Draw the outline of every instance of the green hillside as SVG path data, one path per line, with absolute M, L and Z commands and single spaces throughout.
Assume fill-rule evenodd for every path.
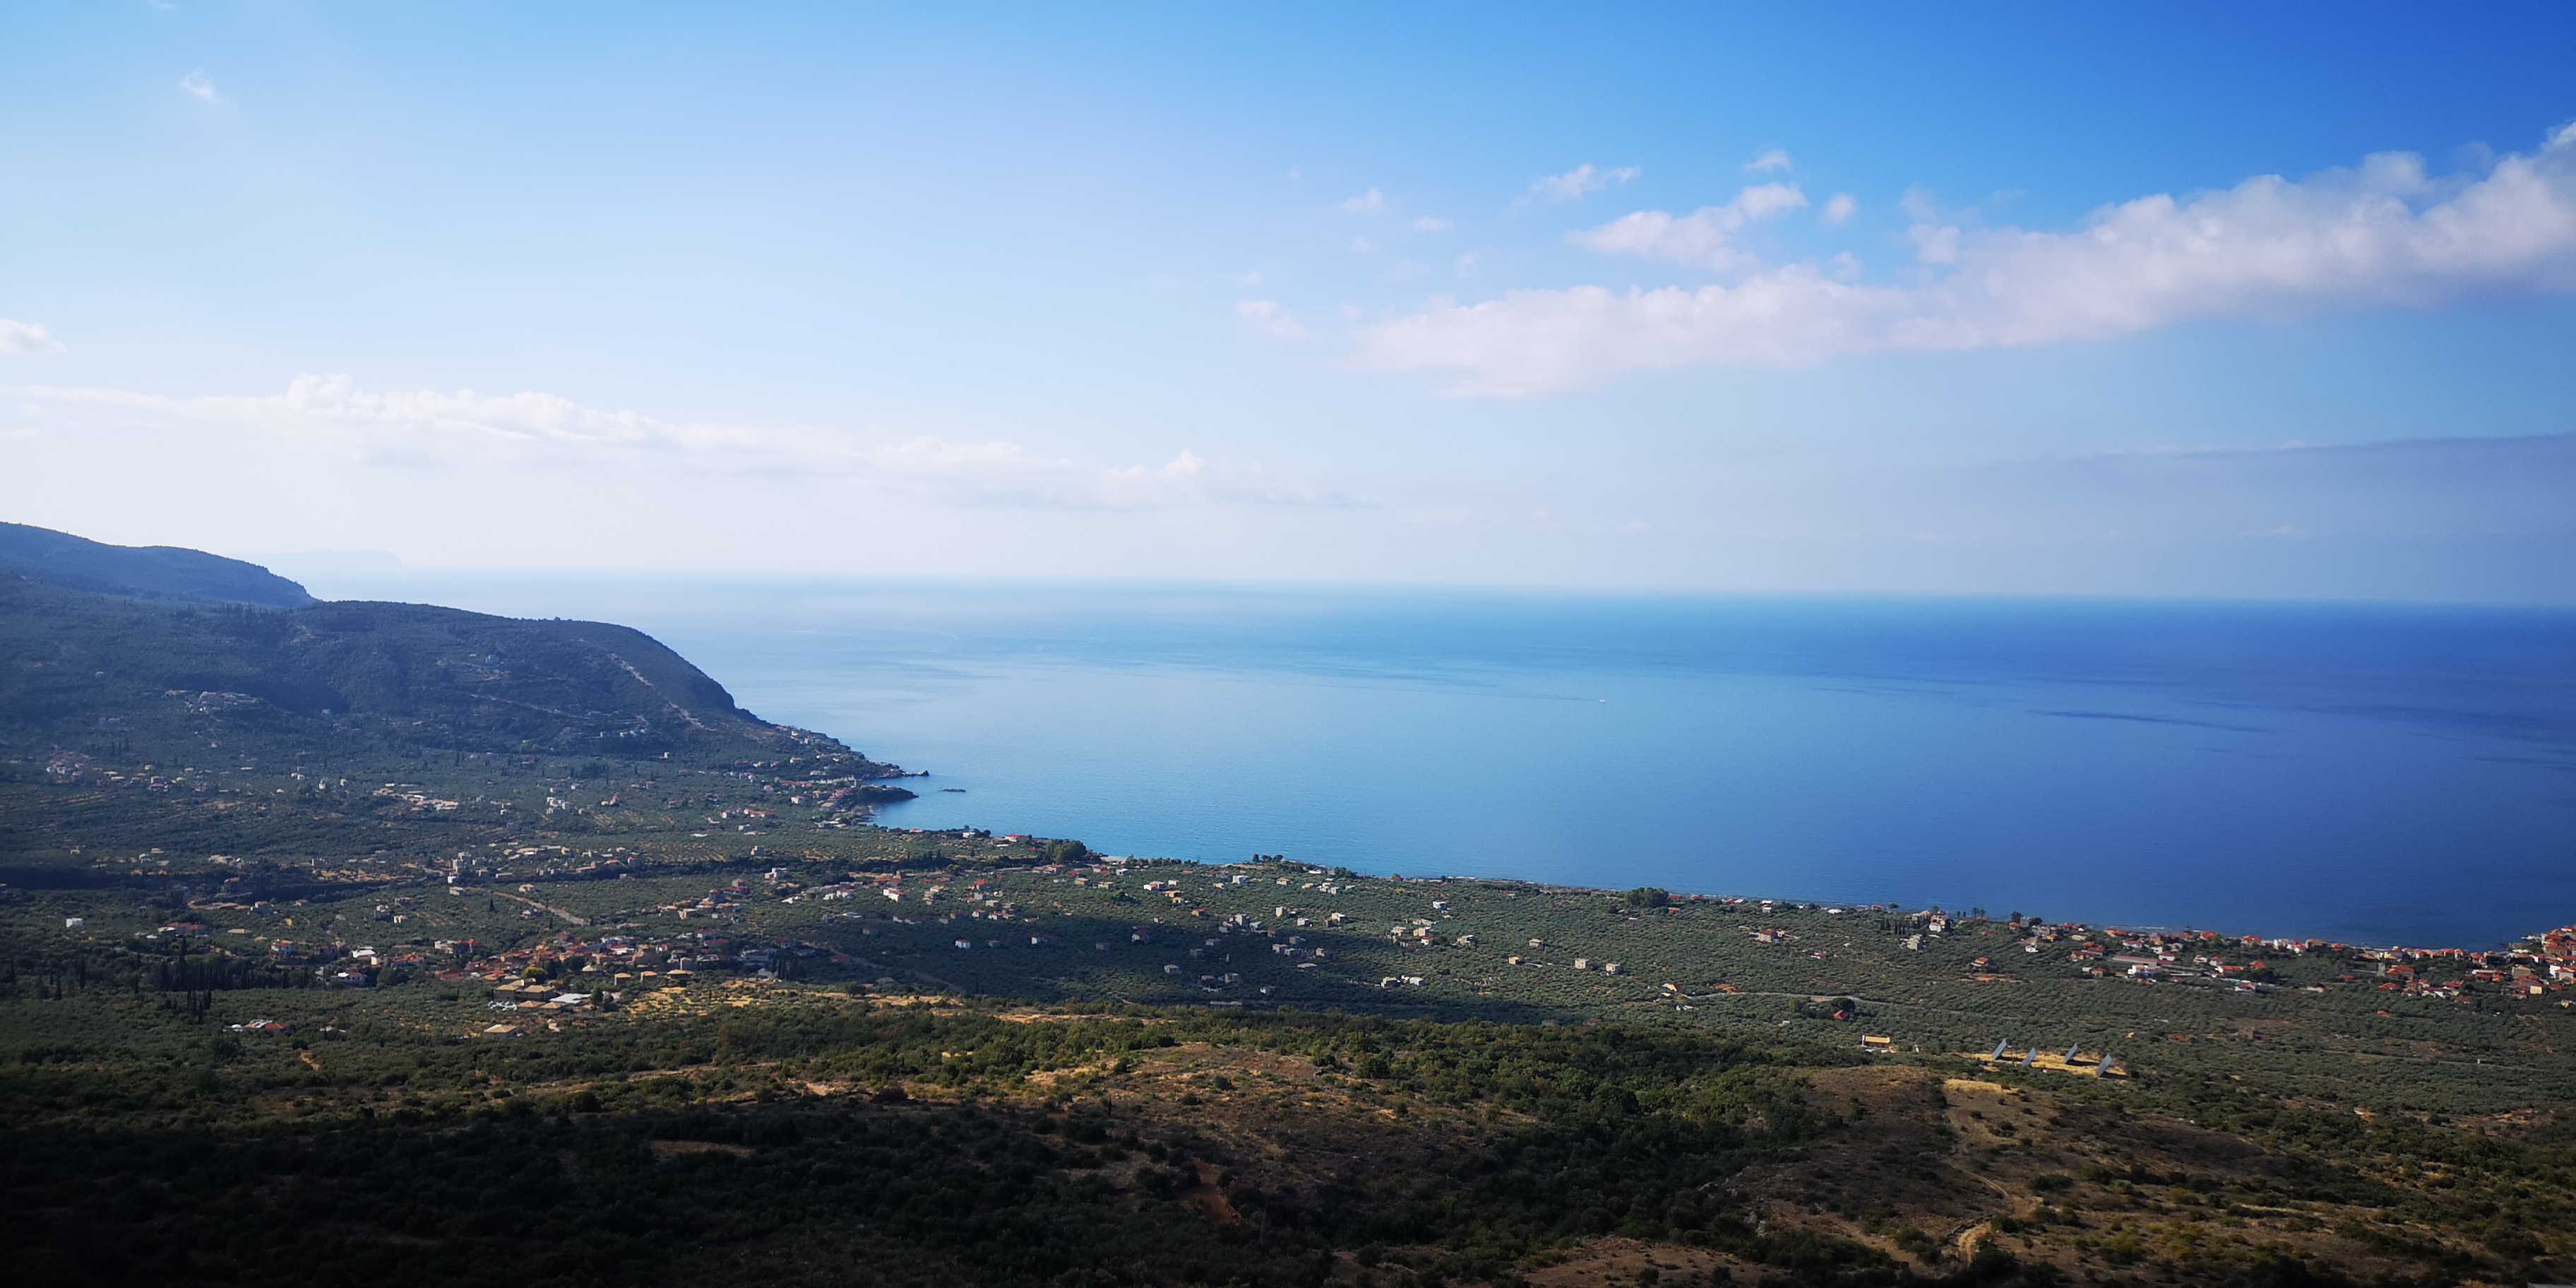
M 303 586 L 250 563 L 178 547 L 122 547 L 30 525 L 0 523 L 0 567 L 39 582 L 90 592 L 157 600 L 289 608 L 315 602 Z
M 631 759 L 677 754 L 747 756 L 799 736 L 741 709 L 722 686 L 659 642 L 631 628 L 595 622 L 512 619 L 424 605 L 333 601 L 280 609 L 139 599 L 70 589 L 25 578 L 0 578 L 0 740 L 156 760 L 211 743 L 284 756 L 330 746 L 343 756 L 423 759 L 540 752 Z

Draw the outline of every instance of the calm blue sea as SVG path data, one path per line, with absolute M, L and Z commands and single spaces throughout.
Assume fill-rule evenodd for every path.
M 414 596 L 494 611 L 608 618 L 647 629 L 705 667 L 759 715 L 826 731 L 875 757 L 933 772 L 884 823 L 1075 836 L 1106 852 L 1229 860 L 1264 852 L 1373 872 L 1501 876 L 1587 885 L 1948 907 L 2371 942 L 2486 944 L 2576 920 L 2576 612 L 2531 610 L 2030 600 L 1627 598 L 1356 590 L 481 579 L 410 587 Z

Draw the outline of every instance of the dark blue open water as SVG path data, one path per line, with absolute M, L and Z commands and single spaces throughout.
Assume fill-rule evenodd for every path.
M 1106 852 L 1232 860 L 1260 851 L 1383 873 L 1496 875 L 1576 884 L 1967 908 L 2383 943 L 2487 943 L 2576 920 L 2576 614 L 2568 611 L 2079 601 L 1542 597 L 1444 592 L 595 581 L 405 587 L 464 607 L 619 619 L 652 632 L 703 666 L 760 715 L 827 731 L 874 756 L 933 771 L 883 822 L 1074 836 Z

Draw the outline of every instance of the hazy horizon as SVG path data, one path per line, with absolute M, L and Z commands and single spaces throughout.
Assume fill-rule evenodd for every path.
M 453 565 L 415 564 L 384 551 L 214 552 L 260 566 L 296 582 L 320 600 L 401 600 L 414 595 L 438 596 L 442 605 L 509 614 L 564 615 L 546 606 L 586 587 L 626 592 L 728 586 L 748 592 L 810 590 L 830 587 L 953 589 L 982 593 L 1015 590 L 1077 594 L 1151 593 L 1381 595 L 1424 594 L 1473 598 L 1655 601 L 1957 601 L 2317 606 L 2396 609 L 2529 610 L 2554 614 L 2576 609 L 2576 602 L 2434 595 L 2339 595 L 2319 593 L 2158 593 L 2031 588 L 1986 590 L 1640 585 L 1565 582 L 1231 577 L 991 572 L 953 573 L 883 569 L 808 572 L 702 568 Z

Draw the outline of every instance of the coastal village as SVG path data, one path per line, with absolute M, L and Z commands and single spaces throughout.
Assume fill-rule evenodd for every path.
M 815 984 L 859 990 L 1007 994 L 1030 973 L 1091 972 L 1133 981 L 1114 995 L 1221 1006 L 1370 1005 L 1363 993 L 1439 993 L 1476 999 L 1568 997 L 1569 981 L 1592 978 L 1591 1006 L 1664 1006 L 1682 1014 L 1763 997 L 1805 997 L 1833 1021 L 1892 1014 L 1880 995 L 1908 977 L 1987 985 L 2060 977 L 2252 996 L 2364 992 L 2432 1003 L 2551 999 L 2576 978 L 2576 928 L 2557 929 L 2493 950 L 2391 947 L 2058 922 L 1970 913 L 1433 878 L 1375 877 L 1273 861 L 1218 866 L 1107 858 L 1047 863 L 1041 838 L 962 832 L 908 834 L 961 853 L 941 867 L 852 873 L 754 849 L 759 869 L 674 891 L 678 878 L 632 847 L 534 846 L 461 853 L 441 864 L 309 864 L 306 879 L 371 891 L 323 912 L 328 900 L 247 898 L 252 879 L 234 874 L 141 940 L 212 940 L 258 952 L 265 966 L 323 988 L 372 989 L 421 984 L 476 988 L 492 1013 L 472 1033 L 512 1039 L 616 1011 L 646 993 L 708 985 Z M 1592 936 L 1562 930 L 1569 909 L 1599 909 Z M 1715 946 L 1741 942 L 1755 955 L 1729 968 Z M 292 1027 L 264 1016 L 244 1032 L 287 1032 Z M 1895 1040 L 1872 1033 L 1863 1047 L 1892 1050 Z
M 1796 1001 L 1872 1028 L 1927 1008 L 1961 1017 L 1941 1041 L 1980 1050 L 2000 1036 L 1967 1019 L 1991 1006 L 1972 991 L 2056 978 L 2204 996 L 2368 995 L 2422 1005 L 2554 1004 L 2576 972 L 2576 929 L 2556 929 L 2498 948 L 2418 948 L 2041 920 L 2023 915 L 1650 892 L 1613 892 L 1481 879 L 1368 876 L 1265 856 L 1223 866 L 1094 855 L 1076 842 L 965 829 L 930 831 L 864 827 L 882 770 L 835 751 L 600 779 L 542 774 L 523 786 L 389 783 L 371 795 L 413 818 L 446 819 L 481 809 L 554 813 L 566 827 L 604 828 L 646 799 L 683 812 L 603 843 L 477 841 L 434 858 L 382 852 L 277 865 L 215 855 L 193 861 L 156 849 L 86 856 L 99 873 L 172 881 L 171 916 L 140 929 L 141 945 L 200 936 L 313 987 L 376 988 L 419 982 L 507 990 L 484 999 L 549 1021 L 612 1009 L 639 992 L 722 982 L 779 982 L 1000 995 L 1093 996 L 1225 1006 L 1523 1006 L 1528 1017 L 1665 1005 L 1678 1015 L 1743 1013 L 1758 997 Z M 79 929 L 94 942 L 111 922 L 95 918 Z
M 2358 1108 L 2406 1102 L 2430 1057 L 2477 1071 L 2463 1094 L 2501 1106 L 2555 1095 L 2558 1039 L 2576 969 L 2576 927 L 2485 948 L 2396 946 L 2057 920 L 2006 912 L 1587 888 L 1459 877 L 1370 875 L 1267 855 L 1221 864 L 1100 855 L 1071 840 L 969 829 L 909 830 L 871 825 L 838 753 L 604 776 L 476 764 L 465 777 L 316 799 L 374 801 L 374 817 L 456 838 L 452 844 L 346 848 L 296 860 L 189 854 L 149 844 L 74 854 L 102 883 L 149 896 L 0 898 L 0 916 L 54 915 L 31 927 L 69 956 L 104 953 L 139 964 L 167 1010 L 253 1043 L 340 1041 L 374 1023 L 536 1057 L 690 1016 L 803 1005 L 1142 1006 L 1231 1014 L 1341 1013 L 1561 1026 L 1625 1020 L 1811 1042 L 1889 1067 L 1926 1061 L 1969 1077 L 2186 1085 L 2211 1079 L 2290 1098 L 2350 1097 Z M 216 803 L 300 789 L 283 767 L 207 788 Z M 548 832 L 513 841 L 480 816 L 549 818 Z

